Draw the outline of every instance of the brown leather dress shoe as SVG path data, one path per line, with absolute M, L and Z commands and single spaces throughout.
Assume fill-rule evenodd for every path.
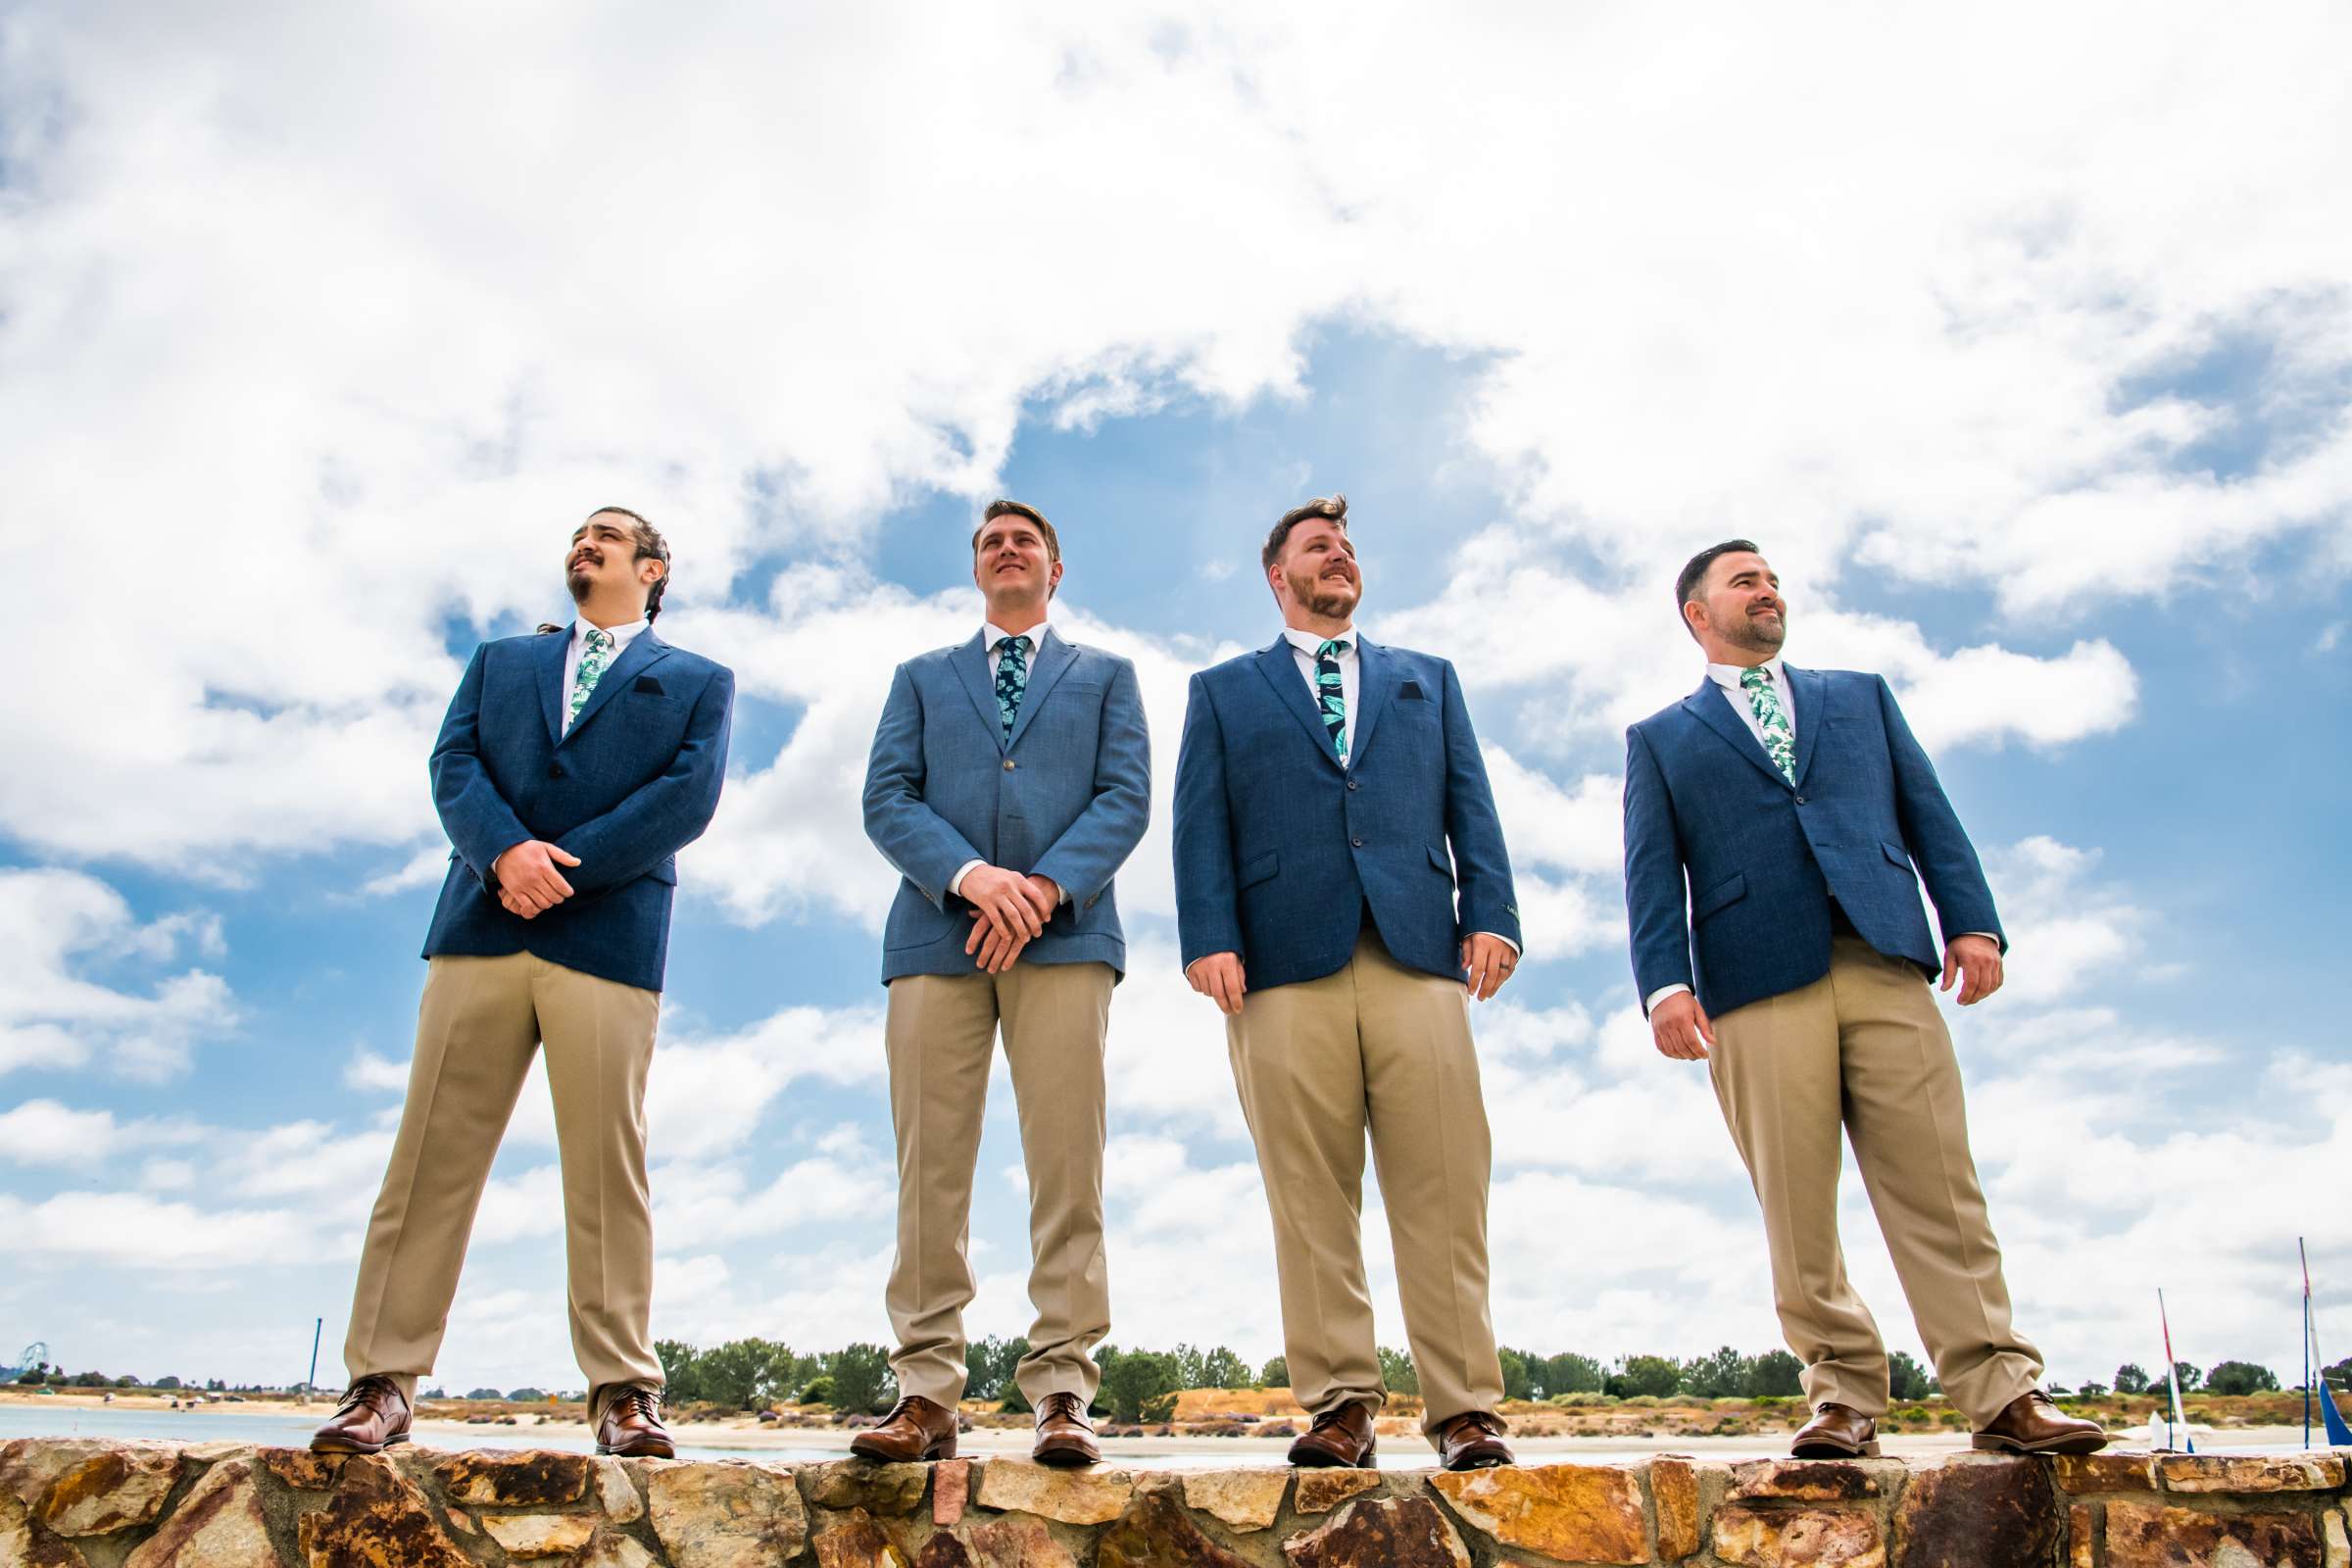
M 1882 1451 L 1875 1436 L 1875 1420 L 1839 1403 L 1825 1403 L 1795 1436 L 1790 1450 L 1794 1457 L 1826 1459 L 1877 1456 Z
M 1487 1411 L 1468 1411 L 1442 1422 L 1433 1432 L 1444 1468 L 1451 1472 L 1515 1464 L 1513 1452 L 1501 1439 L 1506 1424 L 1497 1416 Z
M 674 1446 L 661 1419 L 659 1393 L 642 1387 L 632 1386 L 617 1392 L 597 1427 L 597 1453 L 629 1457 L 674 1458 Z
M 1288 1450 L 1288 1462 L 1295 1467 L 1376 1467 L 1376 1438 L 1371 1407 L 1359 1400 L 1351 1400 L 1316 1416 L 1309 1431 L 1295 1440 Z
M 1058 1393 L 1047 1396 L 1036 1409 L 1036 1437 L 1031 1457 L 1040 1464 L 1061 1467 L 1076 1467 L 1100 1462 L 1101 1453 L 1081 1396 L 1073 1393 Z
M 852 1453 L 877 1462 L 907 1462 L 955 1458 L 958 1426 L 956 1412 L 920 1396 L 903 1396 L 881 1424 L 862 1432 L 851 1445 Z
M 387 1446 L 411 1441 L 412 1410 L 391 1377 L 373 1374 L 355 1381 L 345 1392 L 334 1415 L 316 1431 L 309 1446 L 314 1452 L 374 1454 Z
M 1974 1435 L 1971 1446 L 1976 1449 L 2029 1453 L 2091 1453 L 2103 1447 L 2110 1439 L 2097 1422 L 2062 1415 L 2045 1393 L 2036 1388 L 2011 1401 L 1986 1427 Z

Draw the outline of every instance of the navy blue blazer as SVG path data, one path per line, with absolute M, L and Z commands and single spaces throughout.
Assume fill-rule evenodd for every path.
M 873 741 L 862 797 L 867 835 L 904 879 L 884 925 L 883 983 L 907 974 L 978 974 L 976 958 L 965 952 L 974 906 L 946 890 L 958 869 L 972 859 L 1054 880 L 1068 896 L 1017 961 L 1043 963 L 1104 962 L 1123 976 L 1127 954 L 1112 880 L 1147 829 L 1150 806 L 1150 747 L 1138 679 L 1130 660 L 1066 641 L 1049 627 L 1032 660 L 1030 675 L 1008 738 L 1003 727 L 984 637 L 918 656 L 899 665 Z
M 523 951 L 578 971 L 651 991 L 662 987 L 677 850 L 703 834 L 720 798 L 728 748 L 734 676 L 725 666 L 665 643 L 650 626 L 636 635 L 601 678 L 569 731 L 564 731 L 564 665 L 572 628 L 495 640 L 478 647 L 458 688 L 431 755 L 430 772 L 437 812 L 455 847 L 423 955 L 502 956 Z M 507 911 L 497 899 L 489 868 L 505 850 L 532 838 L 555 844 L 582 862 L 561 870 L 574 895 L 528 921 Z
M 1710 1016 L 1810 984 L 1830 969 L 1833 895 L 1859 934 L 1880 952 L 1938 972 L 1941 963 L 1918 896 L 1923 878 L 1945 936 L 1989 932 L 2006 944 L 1980 861 L 1933 769 L 1883 678 L 1866 672 L 1802 670 L 1783 663 L 1794 700 L 1796 784 L 1789 785 L 1711 678 L 1687 698 L 1629 728 L 1624 800 L 1625 877 L 1636 986 L 1643 999 L 1673 983 L 1690 984 Z
M 1331 975 L 1352 956 L 1366 906 L 1389 953 L 1406 966 L 1461 980 L 1460 942 L 1473 931 L 1522 941 L 1511 872 L 1483 760 L 1452 665 L 1440 658 L 1377 645 L 1358 636 L 1358 709 L 1349 761 L 1342 767 L 1287 639 L 1193 676 L 1177 771 L 1173 830 L 1181 962 L 1229 950 L 1242 956 L 1248 987 L 1258 990 Z

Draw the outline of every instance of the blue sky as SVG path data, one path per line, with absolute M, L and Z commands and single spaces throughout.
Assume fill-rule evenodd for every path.
M 911 10 L 796 26 L 730 13 L 684 31 L 600 15 L 555 41 L 525 14 L 478 24 L 459 49 L 376 21 L 330 39 L 258 9 L 207 34 L 153 38 L 126 9 L 0 7 L 0 99 L 52 108 L 0 121 L 0 445 L 20 505 L 0 527 L 38 572 L 2 718 L 22 741 L 0 790 L 0 1341 L 141 1375 L 297 1377 L 321 1315 L 328 1370 L 399 1095 L 440 857 L 423 751 L 472 643 L 562 615 L 561 542 L 591 505 L 636 505 L 669 530 L 680 569 L 663 632 L 737 667 L 742 693 L 721 817 L 685 859 L 653 1096 L 661 1335 L 881 1341 L 891 1188 L 875 945 L 893 878 L 857 830 L 856 784 L 891 664 L 977 625 L 965 541 L 989 495 L 1020 495 L 1056 519 L 1068 563 L 1057 622 L 1138 661 L 1154 734 L 1159 814 L 1122 882 L 1135 966 L 1112 1007 L 1114 1338 L 1277 1350 L 1268 1231 L 1213 1012 L 1175 973 L 1164 808 L 1187 672 L 1274 634 L 1254 554 L 1272 517 L 1308 493 L 1349 493 L 1372 635 L 1455 659 L 1490 759 L 1529 919 L 1529 966 L 1477 1019 L 1495 1132 L 1495 1320 L 1506 1344 L 1607 1355 L 1775 1344 L 1758 1222 L 1703 1077 L 1651 1052 L 1625 964 L 1615 814 L 1623 727 L 1699 678 L 1668 601 L 1674 565 L 1726 534 L 1757 537 L 1787 581 L 1794 662 L 1886 672 L 1986 858 L 2016 945 L 2005 994 L 1953 1019 L 2021 1320 L 2066 1383 L 2155 1360 L 2152 1291 L 2165 1285 L 2183 1356 L 2295 1361 L 2294 1237 L 2352 1300 L 2352 1228 L 2332 1195 L 2352 1154 L 2352 1063 L 2328 1000 L 2346 844 L 2352 631 L 2352 223 L 2315 199 L 2351 125 L 2314 133 L 2340 96 L 2226 68 L 2328 59 L 2326 10 L 2237 20 L 2215 59 L 2131 9 L 2064 20 L 2108 63 L 2086 77 L 2017 53 L 2022 11 L 1897 94 L 1852 67 L 1921 43 L 1932 18 L 1688 21 L 1496 8 L 1396 47 L 1421 18 L 1200 7 L 1153 20 L 1044 5 L 935 26 Z M 535 1084 L 501 1157 L 438 1375 L 451 1384 L 569 1386 L 551 1129 Z M 1018 1140 L 999 1074 L 975 1216 L 976 1334 L 1026 1326 Z M 1891 1344 L 1918 1350 L 1858 1190 L 1847 1184 L 1848 1250 Z M 1425 69 L 1492 81 L 1470 117 L 1406 90 Z M 644 132 L 603 112 L 617 89 L 696 109 Z M 882 73 L 927 111 L 895 115 L 831 85 Z M 1379 1214 L 1366 1215 L 1386 1340 L 1401 1342 Z

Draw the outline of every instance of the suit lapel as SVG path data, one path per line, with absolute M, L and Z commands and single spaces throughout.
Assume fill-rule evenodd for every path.
M 1015 713 L 1014 725 L 1004 744 L 1007 753 L 1017 745 L 1039 706 L 1076 660 L 1076 650 L 1049 628 L 1036 653 L 1026 685 Z
M 564 743 L 576 737 L 623 684 L 665 656 L 670 649 L 650 626 L 634 637 L 598 680 L 597 685 L 562 739 Z
M 1278 701 L 1290 710 L 1307 732 L 1317 752 L 1335 768 L 1342 766 L 1332 747 L 1329 733 L 1308 694 L 1305 682 L 1298 672 L 1293 647 L 1286 638 L 1278 636 L 1275 642 L 1257 656 L 1257 666 L 1272 688 Z
M 1789 784 L 1740 718 L 1731 710 L 1725 694 L 1711 678 L 1702 678 L 1699 688 L 1683 702 L 1683 707 L 1782 788 L 1790 788 Z
M 538 681 L 551 747 L 560 744 L 563 737 L 564 701 L 564 674 L 568 649 L 574 635 L 574 628 L 567 625 L 561 634 L 543 634 L 535 650 L 538 658 Z
M 1792 719 L 1795 735 L 1794 770 L 1796 783 L 1800 785 L 1805 781 L 1825 715 L 1826 683 L 1817 673 L 1788 666 L 1784 661 L 1782 668 L 1790 689 L 1794 709 Z
M 1356 640 L 1358 659 L 1358 705 L 1348 765 L 1351 768 L 1357 765 L 1368 750 L 1374 726 L 1394 697 L 1398 685 L 1393 662 L 1385 652 L 1358 634 Z
M 979 713 L 986 732 L 1002 753 L 1007 749 L 1001 712 L 997 704 L 984 631 L 976 634 L 952 655 L 950 662 Z

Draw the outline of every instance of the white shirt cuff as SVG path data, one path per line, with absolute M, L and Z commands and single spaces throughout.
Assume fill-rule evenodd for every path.
M 1692 987 L 1682 983 L 1674 983 L 1654 991 L 1644 999 L 1644 1013 L 1653 1011 L 1657 1004 L 1667 998 L 1679 993 L 1690 992 Z
M 971 870 L 987 863 L 984 859 L 974 858 L 960 866 L 950 880 L 947 891 L 950 896 L 958 895 L 961 883 Z

